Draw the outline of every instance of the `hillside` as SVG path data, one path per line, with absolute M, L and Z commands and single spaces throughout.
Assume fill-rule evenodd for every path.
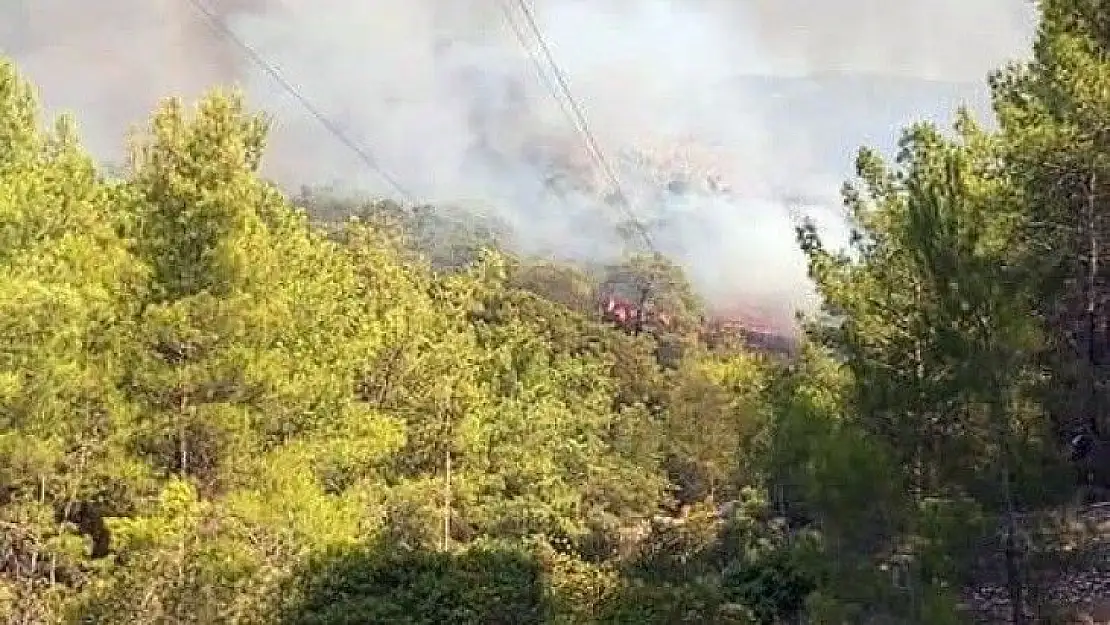
M 900 135 L 896 160 L 862 150 L 844 202 L 857 230 L 850 255 L 831 251 L 812 227 L 800 227 L 796 239 L 823 307 L 787 346 L 758 327 L 746 302 L 712 310 L 676 260 L 652 253 L 619 253 L 593 264 L 523 254 L 501 222 L 447 206 L 413 206 L 310 189 L 291 197 L 260 175 L 266 156 L 267 118 L 236 93 L 217 89 L 197 102 L 163 101 L 135 137 L 130 165 L 121 171 L 99 169 L 69 117 L 44 125 L 35 89 L 14 64 L 0 61 L 0 622 L 14 624 L 389 624 L 734 625 L 1010 622 L 1059 622 L 1087 608 L 1076 604 L 1104 590 L 1105 526 L 1095 503 L 1110 493 L 1109 277 L 1101 256 L 1110 158 L 1103 132 L 1110 114 L 1108 3 L 1047 0 L 1034 64 L 1010 69 L 991 86 L 999 124 L 987 129 L 962 116 L 951 129 L 913 123 Z M 811 85 L 798 85 L 789 106 L 812 106 Z

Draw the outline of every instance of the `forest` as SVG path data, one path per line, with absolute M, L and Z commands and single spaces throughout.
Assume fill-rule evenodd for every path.
M 71 117 L 44 125 L 35 89 L 12 63 L 0 61 L 0 614 L 5 624 L 651 624 L 1068 623 L 1110 598 L 1105 519 L 1098 516 L 1110 473 L 1110 1 L 1044 0 L 1032 55 L 989 76 L 997 125 L 958 113 L 951 129 L 920 122 L 904 130 L 896 159 L 862 148 L 843 196 L 853 230 L 851 250 L 832 251 L 808 225 L 796 234 L 823 305 L 792 349 L 767 351 L 704 329 L 704 305 L 673 263 L 652 254 L 631 255 L 613 266 L 587 267 L 517 255 L 485 224 L 441 210 L 308 191 L 290 196 L 260 175 L 269 121 L 234 91 L 214 91 L 193 106 L 168 98 L 131 141 L 129 166 L 110 173 L 83 149 Z M 597 296 L 617 282 L 652 285 L 652 304 L 669 322 L 631 331 L 600 316 Z

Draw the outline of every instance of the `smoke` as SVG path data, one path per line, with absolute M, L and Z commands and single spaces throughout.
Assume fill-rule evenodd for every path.
M 965 99 L 986 114 L 983 79 L 988 70 L 1023 53 L 1033 25 L 1032 9 L 1017 0 L 937 0 L 903 4 L 884 0 L 536 0 L 536 17 L 638 217 L 652 224 L 656 244 L 685 267 L 711 307 L 731 308 L 741 301 L 782 318 L 813 302 L 802 259 L 793 244 L 793 216 L 806 211 L 836 240 L 842 239 L 835 198 L 859 143 L 891 144 L 900 124 L 923 118 L 943 119 Z M 506 22 L 501 3 L 490 0 L 209 0 L 236 33 L 252 45 L 349 137 L 371 150 L 382 167 L 419 199 L 487 209 L 513 226 L 524 251 L 601 261 L 621 250 L 613 222 L 625 216 L 598 198 L 614 190 L 590 163 L 582 143 Z M 332 183 L 391 196 L 396 192 L 198 15 L 187 0 L 6 0 L 0 8 L 0 44 L 40 86 L 49 109 L 75 110 L 90 148 L 107 159 L 119 157 L 125 127 L 143 120 L 159 98 L 173 94 L 194 97 L 214 83 L 238 82 L 276 122 L 265 173 L 289 185 Z M 552 193 L 552 180 L 562 175 L 563 192 Z M 854 78 L 848 86 L 830 72 Z

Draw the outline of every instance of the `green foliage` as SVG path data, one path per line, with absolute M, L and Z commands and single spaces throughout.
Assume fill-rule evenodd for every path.
M 768 503 L 757 493 L 748 488 L 722 530 L 712 556 L 722 571 L 722 593 L 727 600 L 746 606 L 754 623 L 769 624 L 796 619 L 804 613 L 808 597 L 826 582 L 819 536 L 809 532 L 790 533 L 782 518 L 771 518 Z
M 618 598 L 602 611 L 598 622 L 608 625 L 631 625 L 636 624 L 659 625 L 690 625 L 708 622 L 733 623 L 737 625 L 747 625 L 746 614 L 742 613 L 734 617 L 725 610 L 721 610 L 721 598 L 714 588 L 701 583 L 667 584 L 650 585 L 634 580 L 624 586 Z
M 725 571 L 723 582 L 728 589 L 728 593 L 736 602 L 749 607 L 755 622 L 761 625 L 773 625 L 783 617 L 803 613 L 807 596 L 817 588 L 817 584 L 810 573 L 792 559 L 789 553 L 779 551 L 756 565 L 738 565 Z
M 339 194 L 329 189 L 317 189 L 303 188 L 293 202 L 305 210 L 310 219 L 329 229 L 342 229 L 343 225 L 353 219 L 387 232 L 406 250 L 439 271 L 459 271 L 477 260 L 484 249 L 505 246 L 511 243 L 508 225 L 493 217 L 480 216 L 459 207 L 445 206 L 402 206 L 389 200 L 364 200 L 354 196 Z
M 192 107 L 168 99 L 134 139 L 130 168 L 108 176 L 82 151 L 69 118 L 42 129 L 33 89 L 8 62 L 0 62 L 0 617 L 9 623 L 542 623 L 577 624 L 774 623 L 960 622 L 955 600 L 991 551 L 980 548 L 1013 509 L 1049 511 L 1076 491 L 1060 444 L 1077 420 L 1110 424 L 1100 369 L 1076 354 L 1077 322 L 1106 278 L 1087 256 L 1102 243 L 1107 81 L 1105 3 L 1089 0 L 1047 0 L 1032 62 L 1005 68 L 991 79 L 1001 128 L 987 132 L 961 111 L 950 134 L 925 123 L 907 128 L 893 163 L 863 149 L 844 199 L 857 234 L 848 251 L 827 250 L 811 226 L 797 233 L 825 309 L 789 362 L 699 342 L 703 305 L 677 266 L 660 256 L 631 256 L 605 267 L 578 266 L 511 255 L 504 225 L 466 211 L 353 200 L 314 191 L 291 200 L 258 176 L 268 124 L 234 93 L 213 93 Z M 672 323 L 634 335 L 601 323 L 597 305 L 602 294 L 640 300 L 646 287 Z
M 450 623 L 481 625 L 492 624 L 537 624 L 546 622 L 549 610 L 540 566 L 527 549 L 490 545 L 476 545 L 459 554 L 411 551 L 356 549 L 316 556 L 300 573 L 290 606 L 279 622 L 292 625 L 387 624 L 408 625 Z

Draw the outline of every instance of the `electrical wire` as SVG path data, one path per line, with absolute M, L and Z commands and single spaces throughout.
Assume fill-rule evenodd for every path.
M 517 4 L 551 68 L 555 81 L 554 85 L 543 70 L 542 64 L 528 45 L 518 24 L 513 20 L 510 6 L 503 4 L 506 20 L 538 70 L 541 79 L 575 127 L 583 136 L 587 149 L 615 190 L 618 206 L 624 211 L 629 223 L 639 234 L 650 251 L 661 257 L 648 229 L 636 216 L 615 172 L 610 165 L 589 126 L 582 108 L 572 94 L 566 76 L 557 63 L 531 10 L 523 0 L 517 0 Z M 189 0 L 192 5 L 209 23 L 213 29 L 239 47 L 251 60 L 292 97 L 330 133 L 362 160 L 365 165 L 376 172 L 392 189 L 409 202 L 415 204 L 417 198 L 386 171 L 372 154 L 352 140 L 339 128 L 253 47 L 240 37 L 201 0 Z M 654 285 L 649 283 L 642 288 L 641 308 L 646 302 Z M 565 96 L 566 102 L 558 98 L 558 90 Z
M 586 119 L 584 111 L 571 92 L 567 78 L 555 59 L 531 10 L 523 0 L 515 1 L 536 39 L 563 95 L 569 105 L 563 103 L 547 78 L 541 63 L 536 57 L 512 18 L 511 10 L 506 1 L 504 12 L 510 27 L 536 67 L 541 79 L 558 102 L 565 113 L 569 115 L 576 130 L 583 135 L 588 151 L 615 190 L 617 204 L 624 212 L 628 222 L 640 236 L 648 249 L 657 257 L 665 256 L 658 250 L 648 229 L 637 216 L 614 170 L 609 164 Z M 640 286 L 635 334 L 641 334 L 644 329 L 644 310 L 655 288 L 656 277 L 649 276 L 646 282 Z
M 202 14 L 215 30 L 243 50 L 250 59 L 290 95 L 331 134 L 354 153 L 366 166 L 373 170 L 396 192 L 405 200 L 412 204 L 416 204 L 416 198 L 394 177 L 385 170 L 371 153 L 352 140 L 313 104 L 269 62 L 253 47 L 240 37 L 201 0 L 189 0 L 195 9 Z
M 510 29 L 528 56 L 533 65 L 540 80 L 549 93 L 559 106 L 563 114 L 577 131 L 582 132 L 578 120 L 566 102 L 560 95 L 558 87 L 545 70 L 541 59 L 537 57 L 535 52 L 528 44 L 526 35 L 513 16 L 512 8 L 506 1 L 500 4 L 503 14 Z
M 627 196 L 624 192 L 615 171 L 610 165 L 588 123 L 582 108 L 571 92 L 568 79 L 556 61 L 536 20 L 532 11 L 524 0 L 515 0 L 516 4 L 537 41 L 561 91 L 567 102 L 570 112 L 574 119 L 576 128 L 583 136 L 588 150 L 615 191 L 618 205 L 623 209 L 629 222 L 641 237 L 651 252 L 660 255 L 648 229 L 636 216 Z M 550 86 L 542 69 L 511 17 L 510 7 L 505 6 L 506 17 L 521 43 L 537 67 L 544 81 Z M 560 105 L 566 110 L 566 106 L 560 100 Z

